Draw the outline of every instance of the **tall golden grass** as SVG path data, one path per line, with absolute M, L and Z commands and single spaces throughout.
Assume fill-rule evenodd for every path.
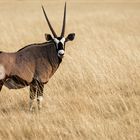
M 59 69 L 45 87 L 43 108 L 40 112 L 36 111 L 33 113 L 28 112 L 29 106 L 29 89 L 27 88 L 20 90 L 9 90 L 4 87 L 0 95 L 0 140 L 72 140 L 140 140 L 140 4 L 138 3 L 133 4 L 123 3 L 106 3 L 80 2 L 69 1 L 68 5 L 66 33 L 75 32 L 76 34 L 76 38 L 74 42 L 67 43 L 65 57 Z M 19 1 L 15 2 L 0 2 L 0 50 L 7 51 L 15 51 L 28 44 L 43 42 L 45 41 L 44 34 L 50 32 L 41 10 L 40 2 L 36 1 Z M 43 1 L 50 19 L 57 33 L 61 32 L 63 9 L 64 3 L 55 1 L 51 2 Z

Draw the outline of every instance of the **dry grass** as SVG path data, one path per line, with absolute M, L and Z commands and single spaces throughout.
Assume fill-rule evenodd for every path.
M 41 112 L 30 113 L 28 110 L 28 103 L 29 97 L 28 88 L 21 90 L 9 90 L 4 87 L 0 95 L 0 140 L 31 140 L 29 139 L 37 140 L 111 140 L 140 140 L 140 26 L 140 4 L 122 4 L 100 3 L 100 4 L 81 2 L 74 3 L 69 1 L 68 8 L 67 29 L 67 33 L 72 32 L 76 32 L 76 41 L 67 44 L 65 58 L 62 64 L 49 83 L 45 87 L 45 91 L 43 108 Z M 11 51 L 15 51 L 24 46 L 31 43 L 40 42 L 44 42 L 44 33 L 49 31 L 40 8 L 40 2 L 27 2 L 20 1 L 16 2 L 0 2 L 0 50 Z M 57 32 L 60 32 L 63 3 L 58 3 L 54 2 L 48 2 L 47 9 L 50 18 Z M 52 10 L 58 10 L 55 12 Z

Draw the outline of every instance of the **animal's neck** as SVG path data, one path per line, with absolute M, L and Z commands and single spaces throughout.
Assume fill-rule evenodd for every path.
M 58 56 L 59 62 L 59 66 L 60 64 L 62 61 L 63 60 L 59 57 Z
M 62 61 L 62 59 L 58 57 L 57 53 L 56 46 L 52 46 L 50 52 L 48 53 L 49 57 L 49 62 L 51 65 L 54 72 L 56 71 Z

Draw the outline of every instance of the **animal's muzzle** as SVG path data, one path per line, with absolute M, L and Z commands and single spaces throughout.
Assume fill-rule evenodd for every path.
M 63 50 L 59 50 L 58 52 L 58 56 L 61 58 L 65 57 L 64 56 L 65 51 Z

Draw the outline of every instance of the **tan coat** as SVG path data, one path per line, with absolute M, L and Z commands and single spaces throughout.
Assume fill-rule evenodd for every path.
M 3 65 L 6 71 L 6 78 L 9 78 L 13 76 L 16 76 L 22 79 L 28 83 L 31 83 L 33 79 L 35 79 L 39 81 L 39 82 L 46 83 L 48 82 L 50 77 L 54 74 L 57 69 L 58 68 L 61 61 L 59 59 L 57 55 L 56 47 L 54 43 L 52 42 L 47 42 L 45 43 L 37 44 L 33 44 L 25 47 L 18 51 L 14 53 L 3 53 L 5 52 L 0 53 L 0 64 Z

